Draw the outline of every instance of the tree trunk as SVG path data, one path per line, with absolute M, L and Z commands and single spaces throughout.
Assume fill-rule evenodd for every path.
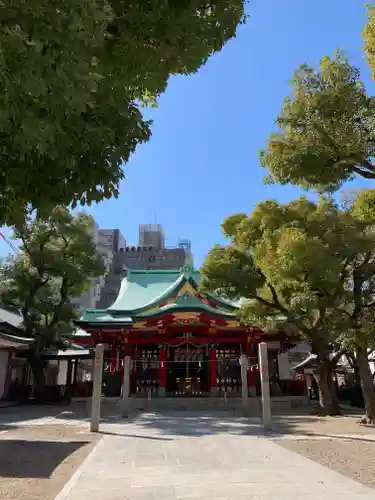
M 44 402 L 46 394 L 45 393 L 45 377 L 43 365 L 43 361 L 39 355 L 33 354 L 28 360 L 29 365 L 33 374 L 34 384 L 34 395 L 36 400 L 40 402 Z
M 367 349 L 363 347 L 357 347 L 356 352 L 357 362 L 359 370 L 360 379 L 362 392 L 363 397 L 365 406 L 365 416 L 361 419 L 360 423 L 369 424 L 375 424 L 375 396 L 373 380 L 368 360 Z
M 338 408 L 339 406 L 339 401 L 337 388 L 332 376 L 332 370 L 334 369 L 331 364 L 330 367 L 330 375 L 328 378 L 328 384 L 334 401 L 337 406 Z
M 338 402 L 337 396 L 334 389 L 334 385 L 332 380 L 331 365 L 330 358 L 318 359 L 318 367 L 316 376 L 318 385 L 319 395 L 319 401 L 320 409 L 319 413 L 322 415 L 340 415 L 340 408 Z

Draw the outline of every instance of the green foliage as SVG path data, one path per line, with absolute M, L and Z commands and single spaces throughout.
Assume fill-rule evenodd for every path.
M 375 223 L 375 201 L 374 190 L 370 189 L 359 191 L 356 196 L 352 203 L 348 207 L 352 215 L 359 219 L 364 221 L 368 223 Z
M 371 342 L 374 337 L 373 317 L 375 310 L 375 226 L 373 217 L 363 215 L 375 202 L 375 190 L 359 192 L 351 205 L 339 206 L 330 198 L 321 198 L 317 204 L 302 198 L 283 205 L 271 200 L 260 203 L 248 217 L 241 214 L 230 217 L 223 222 L 223 229 L 229 240 L 228 246 L 215 246 L 208 255 L 202 269 L 202 287 L 207 290 L 216 291 L 230 298 L 242 301 L 242 314 L 245 320 L 259 325 L 269 330 L 278 329 L 302 335 L 312 343 L 314 348 L 327 350 L 331 342 L 338 341 L 353 345 Z
M 368 4 L 367 8 L 368 20 L 363 31 L 362 35 L 364 39 L 364 51 L 365 51 L 368 63 L 372 71 L 372 78 L 375 79 L 375 6 Z
M 14 237 L 22 242 L 20 254 L 8 260 L 0 269 L 0 301 L 3 306 L 21 311 L 26 335 L 35 337 L 37 350 L 41 352 L 52 344 L 58 343 L 61 334 L 69 334 L 73 328 L 72 321 L 76 315 L 72 301 L 87 290 L 93 278 L 104 274 L 104 262 L 97 253 L 93 235 L 93 218 L 81 213 L 73 217 L 65 207 L 57 207 L 47 220 L 38 219 L 28 220 L 22 228 L 15 230 Z
M 125 2 L 118 0 L 69 0 L 62 2 L 55 0 L 6 0 L 1 3 L 2 19 L 0 30 L 0 132 L 1 136 L 0 163 L 0 223 L 13 224 L 14 213 L 29 205 L 47 215 L 56 204 L 89 203 L 118 195 L 119 183 L 124 176 L 122 168 L 138 145 L 150 138 L 150 123 L 143 119 L 139 107 L 140 103 L 154 102 L 165 89 L 170 75 L 194 73 L 236 33 L 237 26 L 245 20 L 245 0 L 214 0 L 204 3 L 193 0 L 164 0 Z
M 303 64 L 295 74 L 292 81 L 292 96 L 285 99 L 283 107 L 276 121 L 280 131 L 270 135 L 266 148 L 261 154 L 261 165 L 269 170 L 268 181 L 284 184 L 291 183 L 307 188 L 312 188 L 322 191 L 335 191 L 346 181 L 357 175 L 367 178 L 375 179 L 375 166 L 372 161 L 375 150 L 373 137 L 375 132 L 375 100 L 368 96 L 359 78 L 359 71 L 351 65 L 341 53 L 332 58 L 326 57 L 321 60 L 319 70 L 315 69 Z

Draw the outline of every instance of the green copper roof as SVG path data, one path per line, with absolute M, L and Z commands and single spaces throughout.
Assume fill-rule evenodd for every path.
M 108 310 L 123 311 L 132 311 L 139 310 L 158 302 L 169 295 L 184 278 L 180 270 L 164 271 L 155 271 L 129 270 L 126 277 L 122 281 L 118 297 L 114 303 Z
M 179 310 L 200 312 L 218 316 L 223 316 L 231 319 L 235 317 L 236 304 L 230 302 L 214 296 L 209 297 L 219 305 L 220 309 L 212 307 L 197 297 L 195 291 L 199 288 L 200 278 L 200 273 L 188 265 L 180 269 L 170 270 L 128 270 L 122 281 L 118 297 L 112 306 L 105 310 L 86 310 L 83 316 L 80 320 L 75 321 L 75 325 L 92 324 L 99 326 L 130 326 L 137 319 L 146 319 L 167 312 L 173 313 Z M 187 285 L 185 290 L 182 288 Z
M 186 282 L 190 282 L 194 286 L 198 287 L 200 282 L 200 273 L 189 266 L 183 268 L 174 270 L 131 270 L 127 271 L 127 276 L 123 278 L 119 294 L 116 300 L 112 306 L 108 308 L 108 312 L 117 311 L 139 313 L 143 310 L 159 303 L 171 296 L 181 286 Z
M 131 317 L 129 315 L 122 312 L 111 311 L 109 310 L 89 309 L 84 312 L 83 317 L 78 320 L 74 321 L 74 324 L 79 325 L 83 323 L 95 323 L 99 325 L 106 326 L 131 326 L 133 322 Z

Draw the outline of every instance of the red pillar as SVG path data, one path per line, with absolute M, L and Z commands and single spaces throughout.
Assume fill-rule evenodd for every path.
M 217 385 L 216 378 L 217 380 L 217 364 L 216 349 L 212 347 L 209 351 L 209 367 L 210 379 L 209 377 L 210 383 L 210 389 L 215 388 Z
M 166 387 L 167 379 L 166 357 L 166 352 L 165 348 L 160 348 L 159 353 L 160 368 L 159 371 L 159 387 L 164 388 Z

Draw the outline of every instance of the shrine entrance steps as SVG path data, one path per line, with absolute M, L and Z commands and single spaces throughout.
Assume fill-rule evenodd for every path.
M 128 399 L 128 409 L 129 414 L 140 412 L 154 413 L 175 412 L 175 411 L 188 413 L 193 412 L 213 413 L 222 412 L 241 416 L 245 414 L 250 417 L 260 417 L 262 413 L 262 405 L 261 398 L 257 397 L 249 397 L 246 411 L 241 398 L 235 397 L 225 399 L 217 397 L 189 397 L 155 398 L 151 399 L 136 397 Z M 295 408 L 300 408 L 308 406 L 308 401 L 306 397 L 279 397 L 277 398 L 272 398 L 272 410 L 274 414 L 287 414 Z

